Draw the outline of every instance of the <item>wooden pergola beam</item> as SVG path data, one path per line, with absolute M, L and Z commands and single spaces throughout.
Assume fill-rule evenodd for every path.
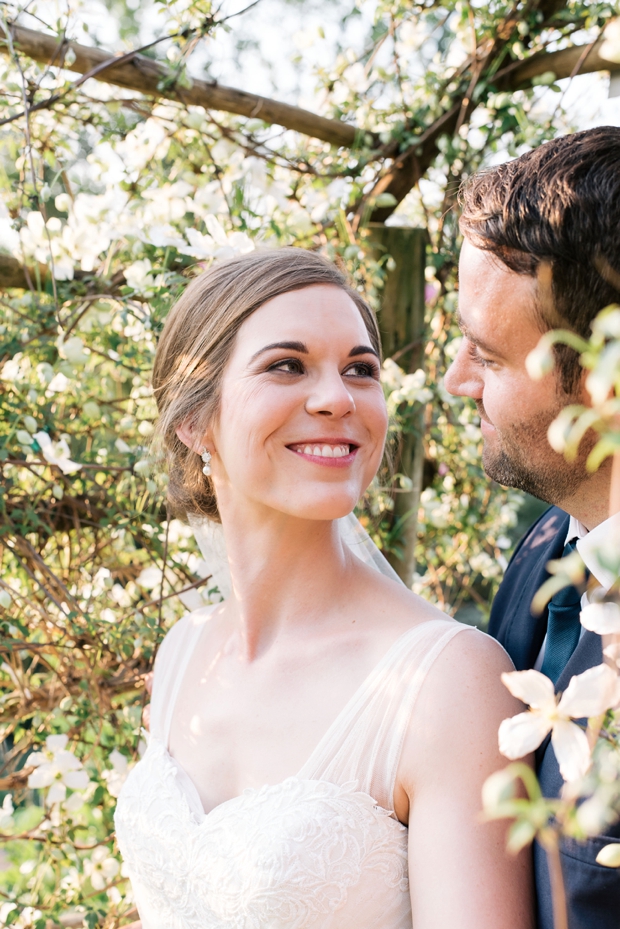
M 375 145 L 377 141 L 373 135 L 343 121 L 326 118 L 301 108 L 223 85 L 194 79 L 191 87 L 181 87 L 170 81 L 170 71 L 163 65 L 143 55 L 135 54 L 116 56 L 102 49 L 86 46 L 10 23 L 9 28 L 14 48 L 41 64 L 58 67 L 85 75 L 96 70 L 92 77 L 151 97 L 172 99 L 184 104 L 219 110 L 265 121 L 321 140 L 338 147 L 355 148 L 363 143 Z M 0 26 L 0 52 L 8 53 L 8 38 Z M 70 48 L 73 54 L 66 59 Z

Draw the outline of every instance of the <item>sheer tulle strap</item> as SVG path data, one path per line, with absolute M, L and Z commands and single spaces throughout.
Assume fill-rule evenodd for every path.
M 150 732 L 157 739 L 168 745 L 172 717 L 180 686 L 189 662 L 211 610 L 209 608 L 198 610 L 185 616 L 176 623 L 167 634 L 161 645 L 155 662 L 150 721 Z
M 415 703 L 423 683 L 434 662 L 446 645 L 460 632 L 473 629 L 449 619 L 439 619 L 423 623 L 409 631 L 399 638 L 332 725 L 300 773 L 300 777 L 327 780 L 341 784 L 355 781 L 359 790 L 371 795 L 380 806 L 390 810 L 394 808 L 393 792 L 403 744 Z

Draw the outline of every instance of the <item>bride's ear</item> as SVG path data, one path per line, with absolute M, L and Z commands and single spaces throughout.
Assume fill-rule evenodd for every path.
M 200 442 L 197 436 L 194 424 L 189 419 L 184 422 L 175 430 L 176 434 L 180 441 L 192 451 L 199 452 L 199 447 Z

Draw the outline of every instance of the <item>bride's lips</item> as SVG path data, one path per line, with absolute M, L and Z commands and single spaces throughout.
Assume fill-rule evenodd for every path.
M 343 468 L 351 464 L 354 459 L 359 447 L 349 440 L 341 439 L 314 439 L 305 441 L 292 443 L 285 447 L 301 458 L 314 463 L 329 467 Z

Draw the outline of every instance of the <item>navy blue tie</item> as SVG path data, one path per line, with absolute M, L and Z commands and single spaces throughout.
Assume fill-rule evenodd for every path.
M 579 641 L 581 628 L 580 620 L 581 600 L 581 594 L 576 587 L 571 585 L 562 589 L 553 596 L 549 604 L 548 612 L 547 636 L 543 664 L 540 671 L 556 683 Z M 565 545 L 562 558 L 575 551 L 577 540 L 573 540 Z

